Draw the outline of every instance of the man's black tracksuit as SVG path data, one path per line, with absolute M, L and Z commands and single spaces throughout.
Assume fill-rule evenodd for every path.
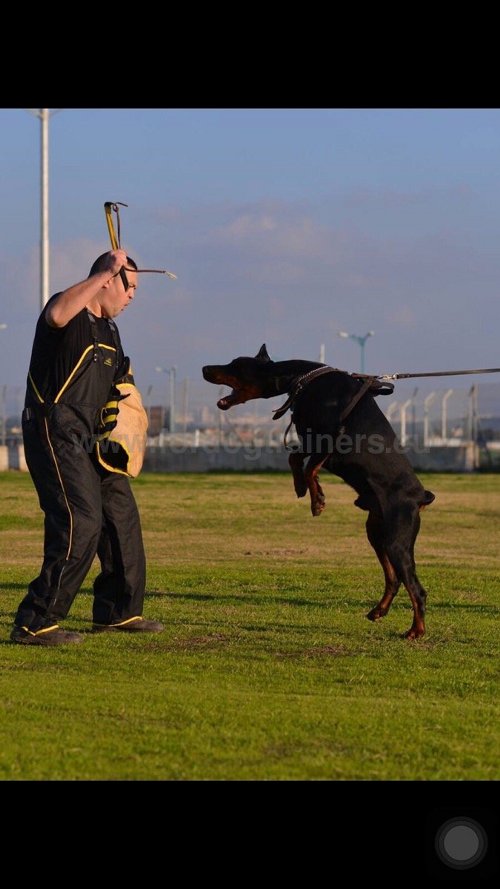
M 138 511 L 126 474 L 106 471 L 98 462 L 93 445 L 100 411 L 107 401 L 113 382 L 120 377 L 126 364 L 115 322 L 93 316 L 85 308 L 63 328 L 51 328 L 45 320 L 45 308 L 38 321 L 32 351 L 23 419 L 23 436 L 26 460 L 45 516 L 44 558 L 39 576 L 31 582 L 15 618 L 15 624 L 34 631 L 56 624 L 65 617 L 97 553 L 101 563 L 101 572 L 94 581 L 93 621 L 98 624 L 113 624 L 142 614 L 145 586 L 145 557 Z

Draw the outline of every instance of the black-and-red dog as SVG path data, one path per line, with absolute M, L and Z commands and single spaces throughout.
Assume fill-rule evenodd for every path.
M 386 615 L 401 583 L 405 586 L 412 603 L 414 615 L 412 626 L 405 635 L 408 640 L 423 636 L 426 593 L 415 572 L 414 546 L 420 525 L 420 509 L 434 501 L 434 494 L 424 489 L 399 445 L 392 427 L 373 398 L 387 390 L 376 380 L 357 377 L 321 364 L 303 360 L 271 361 L 264 344 L 255 357 L 240 357 L 225 365 L 204 366 L 203 375 L 208 382 L 230 386 L 233 392 L 217 401 L 221 411 L 253 399 L 274 397 L 288 393 L 289 398 L 283 407 L 290 407 L 300 443 L 299 449 L 291 453 L 289 460 L 297 496 L 302 497 L 310 490 L 312 515 L 320 515 L 326 502 L 318 478 L 319 470 L 323 467 L 344 480 L 359 493 L 354 505 L 368 511 L 367 536 L 383 568 L 385 579 L 385 591 L 380 601 L 366 616 L 374 621 Z

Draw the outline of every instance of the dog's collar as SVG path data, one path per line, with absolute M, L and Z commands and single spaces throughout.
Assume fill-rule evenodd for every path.
M 299 376 L 294 381 L 287 400 L 279 409 L 274 412 L 273 416 L 273 420 L 280 419 L 291 407 L 300 391 L 311 382 L 318 377 L 328 373 L 337 372 L 339 369 L 328 366 L 322 366 Z

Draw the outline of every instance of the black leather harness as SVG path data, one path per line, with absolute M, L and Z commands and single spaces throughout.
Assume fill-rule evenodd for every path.
M 385 395 L 392 394 L 395 386 L 389 382 L 380 382 L 376 377 L 358 374 L 350 374 L 351 378 L 363 380 L 363 384 L 340 414 L 340 421 L 342 425 L 364 395 L 371 391 L 373 395 Z M 290 409 L 292 410 L 297 397 L 313 380 L 323 375 L 335 372 L 346 373 L 339 369 L 328 366 L 322 366 L 298 377 L 294 382 L 286 402 L 273 414 L 273 420 L 280 419 Z M 284 435 L 284 445 L 287 449 L 287 435 L 294 421 L 292 412 L 292 417 Z M 342 433 L 342 427 L 339 432 Z

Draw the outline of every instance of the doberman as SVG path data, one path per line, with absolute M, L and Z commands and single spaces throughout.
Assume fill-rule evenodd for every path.
M 372 622 L 386 616 L 401 583 L 405 586 L 413 606 L 413 622 L 405 637 L 410 640 L 423 636 L 426 593 L 415 572 L 414 545 L 420 526 L 420 510 L 435 500 L 434 494 L 424 489 L 402 451 L 391 426 L 375 401 L 374 396 L 391 392 L 393 387 L 366 376 L 354 375 L 319 363 L 304 360 L 272 361 L 264 344 L 255 357 L 240 357 L 225 365 L 204 366 L 203 375 L 208 382 L 230 386 L 233 392 L 216 402 L 221 411 L 256 398 L 270 398 L 287 393 L 289 398 L 273 417 L 278 420 L 290 406 L 300 445 L 289 457 L 296 494 L 301 498 L 310 490 L 312 516 L 320 515 L 325 506 L 325 498 L 318 480 L 319 470 L 323 467 L 344 480 L 359 494 L 354 504 L 369 513 L 366 524 L 367 536 L 382 566 L 385 578 L 385 591 L 379 602 L 367 615 Z

